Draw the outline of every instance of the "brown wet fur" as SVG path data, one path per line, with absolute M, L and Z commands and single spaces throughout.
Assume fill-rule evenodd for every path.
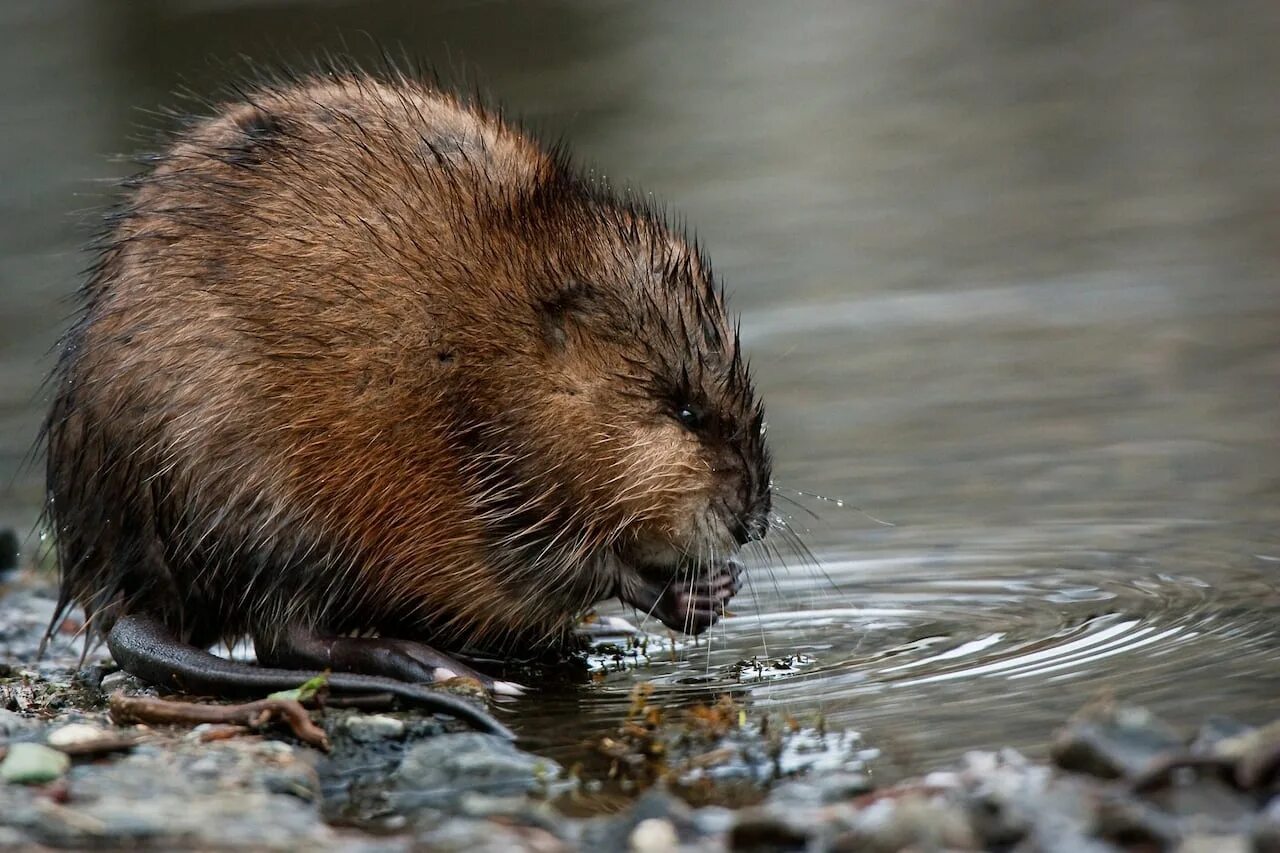
M 196 646 L 300 626 L 336 633 L 359 631 L 502 648 L 557 639 L 580 611 L 619 592 L 605 565 L 613 554 L 636 565 L 677 552 L 692 565 L 711 565 L 766 528 L 769 470 L 760 409 L 723 297 L 704 258 L 646 206 L 579 176 L 566 161 L 488 111 L 404 76 L 336 72 L 268 84 L 189 123 L 128 191 L 82 293 L 83 315 L 63 341 L 47 426 L 48 511 L 56 536 L 65 599 L 85 606 L 95 630 L 106 631 L 121 612 L 151 613 Z M 693 407 L 697 423 L 681 423 L 679 411 Z

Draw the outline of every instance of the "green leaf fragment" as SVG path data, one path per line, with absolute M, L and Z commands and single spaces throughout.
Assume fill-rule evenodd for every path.
M 315 697 L 317 693 L 327 685 L 329 674 L 325 672 L 307 680 L 297 688 L 270 693 L 267 698 L 281 700 L 291 700 L 305 702 Z

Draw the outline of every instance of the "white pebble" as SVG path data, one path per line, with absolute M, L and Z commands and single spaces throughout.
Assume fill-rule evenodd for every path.
M 354 715 L 346 719 L 345 726 L 351 736 L 355 740 L 365 742 L 383 739 L 393 739 L 402 737 L 405 732 L 405 724 L 400 720 L 394 717 L 383 715 Z
M 51 732 L 47 738 L 48 744 L 55 747 L 66 747 L 98 740 L 104 736 L 104 731 L 94 726 L 81 723 L 71 723 L 62 726 Z
M 677 849 L 679 844 L 678 836 L 674 827 L 670 821 L 663 818 L 651 818 L 642 821 L 636 825 L 629 838 L 629 846 L 632 853 L 666 853 Z

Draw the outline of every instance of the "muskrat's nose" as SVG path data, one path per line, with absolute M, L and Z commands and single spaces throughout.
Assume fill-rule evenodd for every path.
M 751 541 L 764 538 L 766 526 L 763 516 L 735 516 L 728 526 L 734 539 L 739 546 L 744 545 Z

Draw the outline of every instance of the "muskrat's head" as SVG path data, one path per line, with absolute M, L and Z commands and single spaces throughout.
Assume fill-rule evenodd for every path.
M 529 541 L 559 565 L 560 577 L 585 573 L 609 585 L 603 589 L 676 629 L 697 633 L 714 623 L 737 588 L 739 548 L 766 535 L 770 510 L 770 457 L 765 443 L 763 410 L 739 345 L 737 330 L 705 258 L 643 209 L 593 200 L 572 214 L 570 225 L 554 231 L 567 236 L 554 252 L 546 253 L 546 231 L 536 236 L 550 262 L 540 267 L 531 304 L 536 329 L 526 387 L 515 392 L 526 410 L 517 416 L 540 441 L 519 465 L 544 494 L 523 496 L 531 506 L 526 531 L 543 522 L 543 534 Z

